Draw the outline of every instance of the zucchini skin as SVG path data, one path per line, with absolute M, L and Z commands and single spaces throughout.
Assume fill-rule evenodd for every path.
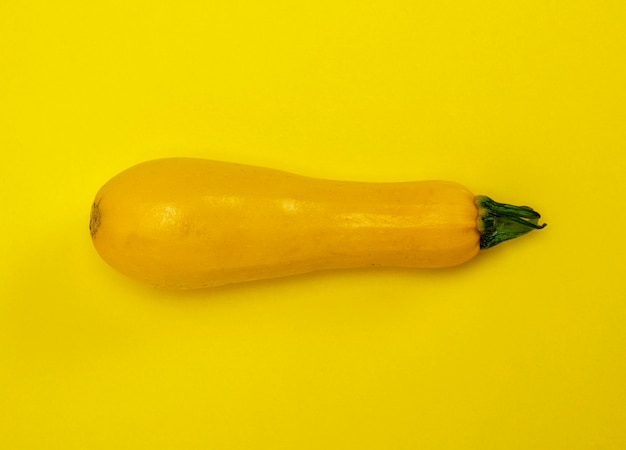
M 134 279 L 165 288 L 190 289 L 285 276 L 321 270 L 378 266 L 433 268 L 454 266 L 471 260 L 480 250 L 481 236 L 478 224 L 480 206 L 471 192 L 461 184 L 445 181 L 427 181 L 380 183 L 318 179 L 267 168 L 196 158 L 169 158 L 144 162 L 125 170 L 108 181 L 97 193 L 91 209 L 90 230 L 94 246 L 103 259 L 115 269 Z

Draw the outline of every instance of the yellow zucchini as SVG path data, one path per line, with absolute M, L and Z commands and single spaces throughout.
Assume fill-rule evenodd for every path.
M 457 265 L 472 259 L 479 251 L 538 228 L 539 214 L 530 208 L 501 204 L 483 196 L 475 196 L 463 186 L 453 182 L 435 181 L 384 183 L 341 181 L 318 179 L 266 168 L 194 158 L 170 158 L 145 162 L 130 168 L 111 179 L 97 193 L 91 209 L 90 230 L 94 245 L 101 257 L 115 269 L 133 278 L 161 287 L 189 289 L 331 269 L 382 266 L 437 268 Z

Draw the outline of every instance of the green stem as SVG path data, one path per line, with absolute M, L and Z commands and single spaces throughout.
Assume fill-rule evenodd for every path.
M 496 202 L 486 196 L 476 196 L 475 201 L 478 208 L 478 218 L 477 222 L 480 235 L 480 249 L 486 249 L 492 247 L 504 241 L 516 238 L 533 230 L 544 228 L 546 224 L 538 225 L 538 221 L 541 215 L 528 206 L 516 206 Z

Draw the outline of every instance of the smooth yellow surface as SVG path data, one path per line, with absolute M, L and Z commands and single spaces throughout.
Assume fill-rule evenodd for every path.
M 2 166 L 0 232 L 0 445 L 7 449 L 578 449 L 626 449 L 626 214 L 623 207 L 626 196 L 626 1 L 372 1 L 262 2 L 122 1 L 102 2 L 6 0 L 0 3 L 0 162 Z M 191 156 L 262 165 L 313 176 L 370 181 L 447 178 L 504 203 L 528 204 L 542 213 L 549 227 L 482 253 L 469 264 L 449 270 L 350 270 L 188 293 L 164 292 L 131 282 L 108 267 L 94 251 L 87 227 L 91 202 L 98 188 L 112 175 L 136 162 L 166 156 Z
M 389 183 L 374 183 L 319 179 L 263 167 L 197 158 L 160 158 L 135 165 L 112 177 L 96 194 L 90 214 L 90 233 L 95 247 L 101 257 L 115 269 L 136 280 L 160 287 L 187 289 L 211 287 L 333 269 L 381 267 L 440 268 L 453 266 L 469 261 L 479 252 L 478 210 L 474 195 L 462 185 L 447 181 L 424 181 Z

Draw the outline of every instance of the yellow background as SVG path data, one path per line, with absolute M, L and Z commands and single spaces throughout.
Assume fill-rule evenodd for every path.
M 0 202 L 0 444 L 8 450 L 29 449 L 626 449 L 626 155 L 626 1 L 585 1 L 277 1 L 1 1 L 0 6 Z M 194 156 L 267 166 L 319 177 L 374 181 L 450 178 L 499 201 L 535 206 L 550 225 L 545 229 L 485 252 L 466 265 L 449 271 L 359 270 L 323 273 L 196 292 L 163 292 L 129 281 L 102 262 L 92 247 L 87 227 L 90 203 L 97 189 L 111 176 L 136 162 L 164 156 Z

